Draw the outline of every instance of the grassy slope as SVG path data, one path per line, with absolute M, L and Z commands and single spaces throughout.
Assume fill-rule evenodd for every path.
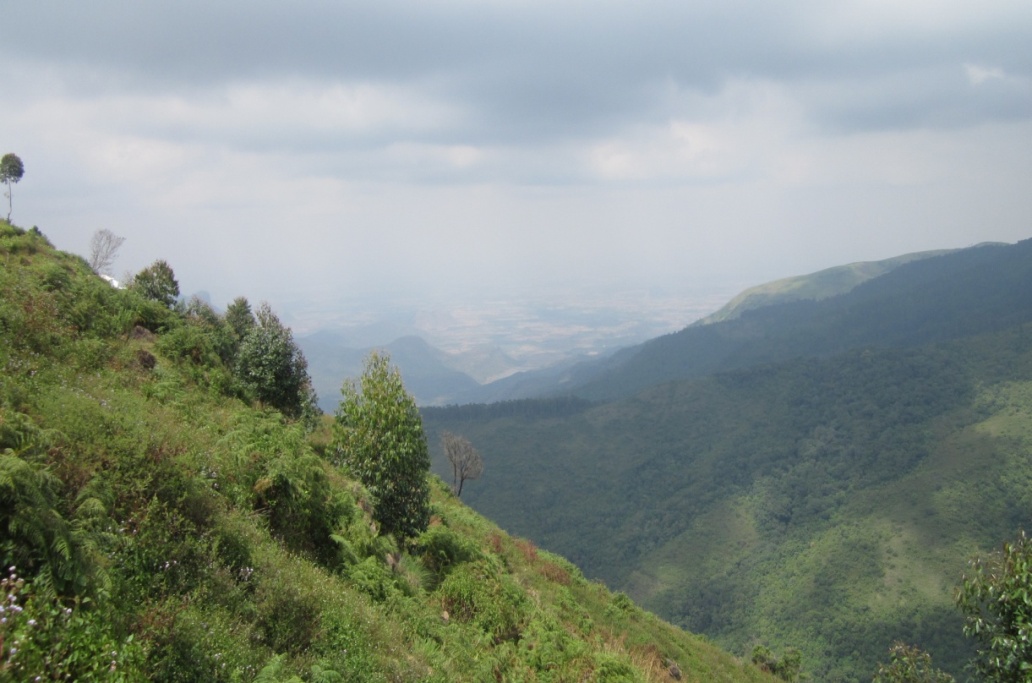
M 5 584 L 5 599 L 15 592 L 24 610 L 0 626 L 0 680 L 30 680 L 36 675 L 84 680 L 233 681 L 485 681 L 668 681 L 678 666 L 684 681 L 762 681 L 770 678 L 697 637 L 678 630 L 584 577 L 572 564 L 502 531 L 455 499 L 439 481 L 433 485 L 433 526 L 393 569 L 385 559 L 393 543 L 372 535 L 365 492 L 319 456 L 327 441 L 326 424 L 312 434 L 273 411 L 256 409 L 236 398 L 231 375 L 206 344 L 204 327 L 107 286 L 77 257 L 55 251 L 40 237 L 0 223 L 0 556 L 26 582 L 17 589 Z

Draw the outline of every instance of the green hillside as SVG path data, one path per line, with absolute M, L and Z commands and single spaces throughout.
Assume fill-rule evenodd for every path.
M 919 645 L 959 678 L 972 649 L 964 640 L 952 595 L 971 556 L 1013 536 L 1032 522 L 1032 305 L 1032 242 L 919 261 L 861 286 L 866 292 L 792 310 L 760 310 L 741 316 L 754 340 L 767 339 L 778 348 L 792 338 L 799 342 L 795 358 L 768 363 L 759 340 L 739 348 L 741 368 L 653 386 L 629 398 L 596 405 L 570 402 L 572 410 L 550 415 L 551 399 L 535 412 L 533 402 L 521 402 L 519 412 L 501 413 L 490 407 L 423 410 L 430 437 L 445 429 L 467 436 L 485 456 L 485 475 L 463 494 L 470 504 L 510 531 L 533 538 L 665 617 L 742 655 L 758 643 L 802 649 L 806 668 L 822 681 L 867 681 L 895 639 Z M 818 341 L 808 346 L 781 321 L 796 314 Z M 881 328 L 883 345 L 868 335 Z M 838 353 L 814 352 L 839 346 Z
M 716 312 L 698 321 L 696 325 L 710 324 L 740 317 L 744 311 L 801 300 L 819 300 L 846 293 L 865 281 L 886 274 L 897 267 L 915 260 L 946 254 L 951 250 L 936 250 L 908 254 L 878 261 L 859 262 L 830 268 L 807 275 L 785 278 L 749 288 L 738 295 Z
M 0 222 L 0 543 L 4 616 L 0 623 L 0 681 L 765 681 L 771 676 L 638 608 L 622 593 L 613 594 L 565 560 L 508 534 L 458 501 L 441 481 L 431 477 L 430 526 L 406 544 L 376 533 L 374 496 L 331 463 L 329 419 L 268 407 L 279 399 L 241 374 L 231 324 L 200 303 L 169 307 L 134 290 L 115 290 L 92 273 L 81 258 L 54 250 L 43 235 Z

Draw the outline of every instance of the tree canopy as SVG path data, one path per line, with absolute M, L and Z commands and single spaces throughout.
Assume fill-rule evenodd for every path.
M 267 303 L 263 302 L 258 309 L 255 320 L 246 331 L 237 354 L 237 374 L 245 389 L 252 397 L 279 410 L 290 417 L 300 417 L 314 410 L 315 403 L 305 357 L 293 339 L 290 329 L 283 325 Z M 227 320 L 230 326 L 236 329 L 233 320 Z
M 348 380 L 343 384 L 341 402 L 335 417 L 333 448 L 338 463 L 363 483 L 374 499 L 374 518 L 380 526 L 380 533 L 393 534 L 399 541 L 416 536 L 427 528 L 429 521 L 429 488 L 427 478 L 430 466 L 430 457 L 420 414 L 412 397 L 405 390 L 399 370 L 391 364 L 388 354 L 373 352 L 366 360 L 364 372 L 359 380 Z
M 1027 682 L 1032 674 L 1032 544 L 1022 531 L 1014 542 L 1004 543 L 1001 551 L 987 557 L 980 557 L 972 562 L 970 571 L 964 578 L 957 596 L 957 602 L 966 619 L 964 633 L 978 643 L 977 657 L 974 662 L 975 670 L 989 682 Z
M 150 266 L 136 274 L 129 285 L 129 289 L 136 291 L 146 298 L 159 302 L 170 308 L 174 306 L 180 294 L 179 285 L 171 267 L 165 260 L 157 260 Z

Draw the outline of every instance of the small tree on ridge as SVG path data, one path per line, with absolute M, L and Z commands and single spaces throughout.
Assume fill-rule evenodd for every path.
M 180 294 L 179 286 L 171 267 L 165 260 L 158 260 L 148 267 L 136 274 L 128 285 L 129 289 L 137 292 L 145 298 L 160 302 L 170 309 L 174 306 Z
M 12 184 L 18 183 L 24 174 L 24 166 L 22 161 L 15 153 L 6 153 L 0 160 L 0 181 L 8 186 L 5 194 L 9 201 L 9 208 L 6 219 L 9 224 L 12 211 Z

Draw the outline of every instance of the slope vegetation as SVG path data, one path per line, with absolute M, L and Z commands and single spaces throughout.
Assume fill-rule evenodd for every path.
M 506 533 L 459 502 L 438 479 L 433 479 L 431 527 L 403 548 L 371 525 L 369 494 L 323 458 L 328 440 L 325 422 L 317 427 L 248 402 L 213 345 L 219 319 L 175 309 L 108 286 L 77 257 L 54 250 L 42 235 L 0 222 L 0 547 L 4 616 L 0 626 L 0 680 L 157 681 L 661 681 L 684 680 L 763 681 L 771 677 L 638 608 L 627 598 L 586 579 L 570 562 Z
M 838 298 L 749 311 L 738 320 L 689 329 L 642 348 L 636 367 L 652 385 L 627 398 L 597 405 L 567 402 L 576 409 L 557 414 L 521 401 L 519 414 L 472 407 L 424 410 L 430 437 L 445 429 L 465 435 L 485 454 L 485 475 L 465 493 L 471 505 L 513 532 L 530 537 L 666 617 L 744 655 L 758 643 L 802 648 L 805 666 L 821 681 L 867 681 L 895 639 L 929 649 L 938 664 L 958 675 L 970 653 L 952 597 L 969 557 L 1029 526 L 1032 433 L 1032 241 L 1008 247 L 984 247 L 907 264 Z M 620 395 L 643 377 L 613 374 L 604 395 Z M 661 382 L 682 372 L 696 378 Z

